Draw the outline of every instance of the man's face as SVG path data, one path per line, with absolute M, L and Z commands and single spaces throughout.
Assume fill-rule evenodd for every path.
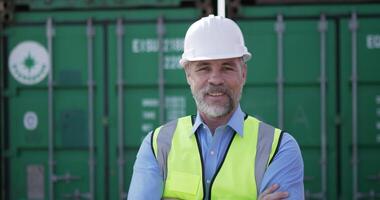
M 223 117 L 231 113 L 237 106 L 241 96 L 242 89 L 246 79 L 246 66 L 241 58 L 232 58 L 230 59 L 207 60 L 203 61 L 195 61 L 188 63 L 185 68 L 188 84 L 190 85 L 193 96 L 197 105 L 198 111 L 211 118 L 216 118 Z

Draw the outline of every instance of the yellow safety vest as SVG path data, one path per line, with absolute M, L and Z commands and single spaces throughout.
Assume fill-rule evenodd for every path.
M 266 169 L 277 151 L 282 133 L 280 129 L 275 128 L 250 116 L 246 116 L 244 123 L 244 133 L 243 137 L 235 133 L 217 170 L 211 182 L 209 195 L 208 199 L 216 200 L 229 199 L 243 200 L 244 199 L 257 199 L 262 179 Z M 201 148 L 197 134 L 192 134 L 192 128 L 193 124 L 191 116 L 187 116 L 168 123 L 156 129 L 151 136 L 152 148 L 164 176 L 164 187 L 163 198 L 186 199 L 192 200 L 201 199 L 205 199 L 204 173 Z

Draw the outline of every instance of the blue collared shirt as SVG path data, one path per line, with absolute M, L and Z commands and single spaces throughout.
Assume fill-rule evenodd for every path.
M 289 199 L 295 200 L 304 199 L 303 172 L 303 162 L 299 146 L 293 137 L 285 132 L 280 143 L 279 149 L 272 162 L 265 173 L 260 188 L 260 193 L 270 186 L 276 183 L 280 185 L 279 191 L 285 191 L 289 192 Z M 218 166 L 222 160 L 227 147 L 235 132 L 241 137 L 248 133 L 244 133 L 243 128 L 245 114 L 244 114 L 239 106 L 230 119 L 227 124 L 217 127 L 213 135 L 198 113 L 193 126 L 193 133 L 198 134 L 202 150 L 202 157 L 204 162 L 206 193 L 210 192 L 209 191 L 210 182 L 216 171 Z M 135 164 L 132 178 L 128 194 L 128 199 L 133 200 L 150 200 L 161 199 L 163 191 L 163 176 L 161 171 L 152 151 L 150 138 L 152 133 L 149 133 L 144 140 L 139 150 Z

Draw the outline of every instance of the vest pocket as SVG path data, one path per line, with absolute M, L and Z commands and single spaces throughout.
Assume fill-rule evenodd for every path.
M 195 175 L 193 174 L 176 171 L 171 171 L 168 175 L 165 186 L 165 190 L 176 193 L 177 192 L 188 194 L 192 195 L 190 196 L 194 196 L 197 194 L 201 178 L 199 175 Z

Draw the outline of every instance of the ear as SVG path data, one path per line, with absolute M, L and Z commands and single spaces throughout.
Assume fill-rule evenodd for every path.
M 184 69 L 188 85 L 192 86 L 191 85 L 192 79 L 190 70 L 188 65 L 187 65 L 183 67 L 185 68 Z

